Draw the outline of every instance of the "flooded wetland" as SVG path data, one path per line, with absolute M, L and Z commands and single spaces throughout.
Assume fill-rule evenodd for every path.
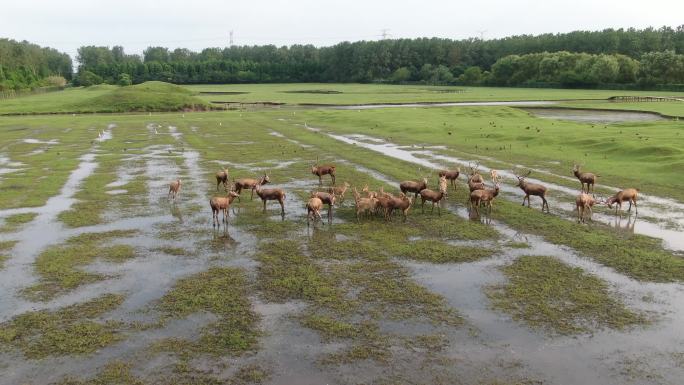
M 684 154 L 680 121 L 634 113 L 627 115 L 529 108 L 526 102 L 434 106 L 315 108 L 277 108 L 205 112 L 1 117 L 0 127 L 0 384 L 564 384 L 679 384 L 684 376 L 684 198 L 679 181 Z M 437 190 L 437 170 L 458 167 L 462 172 L 437 212 L 414 201 L 405 221 L 399 211 L 389 222 L 377 215 L 356 215 L 353 188 L 398 193 L 400 181 L 428 179 L 428 187 Z M 600 175 L 595 194 L 602 200 L 627 187 L 639 188 L 638 214 L 595 205 L 592 220 L 578 224 L 574 203 L 581 185 L 572 172 L 574 163 Z M 270 177 L 265 187 L 285 190 L 283 215 L 277 201 L 268 201 L 264 212 L 260 197 L 246 189 L 229 205 L 227 222 L 213 227 L 209 198 L 226 195 L 214 175 L 227 168 L 230 180 Z M 336 186 L 352 186 L 333 208 L 332 218 L 308 224 L 306 204 L 312 190 L 329 188 L 332 179 L 324 174 L 322 187 L 310 168 L 316 163 L 336 165 Z M 491 188 L 489 170 L 498 169 L 500 192 L 490 213 L 469 211 L 466 173 L 475 163 Z M 533 195 L 531 208 L 520 206 L 524 195 L 515 177 L 529 170 L 529 181 L 547 186 L 550 213 L 541 213 L 541 200 Z M 176 199 L 169 198 L 169 183 L 183 181 Z

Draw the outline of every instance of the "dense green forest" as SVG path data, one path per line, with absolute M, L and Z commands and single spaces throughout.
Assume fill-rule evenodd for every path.
M 657 29 L 609 29 L 595 32 L 579 31 L 561 34 L 526 35 L 488 40 L 475 39 L 455 40 L 437 38 L 397 39 L 374 41 L 345 42 L 329 47 L 302 45 L 278 47 L 272 45 L 211 48 L 196 52 L 180 48 L 172 50 L 162 47 L 148 47 L 142 56 L 125 54 L 122 47 L 80 47 L 79 52 L 79 82 L 85 85 L 103 82 L 125 84 L 156 80 L 178 83 L 341 82 L 421 82 L 433 84 L 468 84 L 579 87 L 627 84 L 646 87 L 684 83 L 684 25 L 674 29 L 667 27 Z
M 108 47 L 86 46 L 78 48 L 78 68 L 72 84 L 85 86 L 103 83 L 124 85 L 156 80 L 180 84 L 201 83 L 330 82 L 366 82 L 449 84 L 552 87 L 601 87 L 684 88 L 684 25 L 675 28 L 609 29 L 601 31 L 578 31 L 560 34 L 524 35 L 489 40 L 475 39 L 454 40 L 439 38 L 393 39 L 374 41 L 345 42 L 327 47 L 300 45 L 277 47 L 273 45 L 209 48 L 196 52 L 181 48 L 148 47 L 141 56 L 126 54 L 121 46 Z M 27 43 L 3 39 L 0 43 L 0 89 L 20 89 L 31 88 L 55 81 L 55 76 L 71 77 L 71 62 L 68 55 Z
M 51 48 L 47 48 L 26 42 L 18 42 L 13 40 L 0 38 L 0 90 L 22 90 L 45 86 L 64 86 L 66 81 L 71 79 L 72 71 L 72 60 L 68 55 Z

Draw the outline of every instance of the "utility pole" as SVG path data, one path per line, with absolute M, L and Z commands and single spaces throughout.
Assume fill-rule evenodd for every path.
M 232 30 L 230 30 L 229 37 L 229 45 L 231 48 L 234 44 L 234 31 Z

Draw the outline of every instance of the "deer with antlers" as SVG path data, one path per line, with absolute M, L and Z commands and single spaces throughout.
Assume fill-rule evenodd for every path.
M 482 176 L 479 172 L 479 167 L 480 163 L 478 161 L 473 168 L 472 163 L 469 162 L 469 173 L 468 182 L 480 183 L 484 183 L 484 179 Z
M 536 184 L 527 182 L 526 179 L 531 173 L 531 170 L 528 170 L 527 174 L 521 175 L 514 174 L 518 180 L 517 187 L 519 187 L 525 192 L 525 196 L 523 200 L 522 205 L 524 207 L 526 199 L 528 203 L 528 207 L 530 207 L 530 196 L 538 196 L 543 200 L 542 207 L 542 213 L 545 207 L 548 214 L 549 208 L 548 203 L 545 197 L 547 191 L 546 187 L 540 184 Z
M 266 212 L 266 205 L 267 201 L 272 200 L 277 200 L 281 207 L 281 214 L 284 218 L 285 213 L 284 210 L 284 201 L 286 197 L 285 192 L 281 189 L 277 188 L 269 189 L 265 189 L 261 188 L 262 184 L 261 183 L 257 183 L 254 190 L 263 202 L 263 211 Z
M 323 202 L 319 198 L 315 197 L 311 197 L 306 205 L 307 213 L 307 227 L 312 220 L 315 224 L 316 219 L 322 220 L 320 212 L 321 208 L 322 210 Z
M 264 185 L 270 183 L 270 177 L 265 173 L 260 179 L 246 178 L 238 179 L 234 181 L 234 185 L 235 191 L 240 196 L 242 189 L 250 189 L 251 193 L 250 200 L 254 200 L 253 199 L 254 192 L 257 185 Z
M 585 193 L 585 183 L 586 185 L 586 193 L 589 193 L 591 187 L 591 193 L 594 194 L 594 186 L 596 182 L 597 177 L 600 177 L 600 175 L 588 172 L 580 172 L 580 165 L 575 164 L 573 168 L 573 173 L 578 180 L 580 181 L 581 185 L 581 191 Z
M 628 212 L 631 212 L 632 204 L 634 205 L 637 214 L 638 214 L 637 199 L 639 189 L 630 188 L 618 192 L 608 199 L 606 202 L 607 206 L 612 209 L 612 205 L 616 203 L 616 210 L 615 212 L 617 216 L 618 211 L 621 211 L 621 207 L 623 202 L 629 202 L 629 207 Z
M 181 180 L 180 178 L 174 181 L 173 181 L 169 184 L 169 188 L 168 197 L 174 200 L 174 202 L 176 198 L 179 194 L 182 184 Z
M 229 173 L 227 168 L 224 168 L 224 169 L 216 173 L 215 175 L 217 183 L 216 188 L 217 192 L 219 189 L 219 185 L 223 183 L 224 189 L 226 188 L 228 183 Z
M 499 190 L 499 184 L 496 184 L 494 190 L 490 189 L 476 190 L 470 193 L 470 207 L 475 209 L 479 216 L 479 207 L 483 202 L 488 209 L 489 214 L 491 214 L 492 208 L 492 203 L 494 199 L 498 196 Z
M 437 173 L 440 178 L 445 176 L 446 180 L 450 181 L 452 186 L 455 191 L 456 189 L 456 184 L 455 182 L 458 178 L 460 174 L 460 168 L 457 167 L 455 170 L 441 170 Z
M 427 178 L 423 178 L 422 181 L 404 181 L 400 183 L 400 189 L 403 194 L 410 193 L 414 193 L 414 199 L 416 199 L 420 192 L 428 187 L 427 184 L 428 183 Z
M 229 208 L 234 200 L 238 195 L 235 191 L 226 189 L 227 196 L 223 197 L 212 197 L 209 203 L 212 210 L 212 214 L 213 224 L 214 227 L 218 225 L 220 228 L 220 223 L 218 219 L 218 213 L 222 211 L 223 217 L 223 223 L 225 224 L 229 215 Z
M 590 220 L 593 213 L 593 206 L 599 202 L 592 196 L 583 192 L 577 196 L 576 201 L 576 206 L 578 218 L 578 222 L 585 223 L 586 221 L 587 213 Z
M 316 163 L 311 166 L 311 174 L 318 176 L 319 180 L 319 185 L 322 184 L 322 175 L 330 175 L 332 181 L 332 185 L 335 185 L 335 177 L 336 165 L 318 165 L 319 160 L 317 156 Z
M 441 176 L 439 183 L 439 191 L 434 191 L 429 189 L 425 189 L 420 191 L 421 201 L 421 212 L 425 213 L 424 212 L 424 205 L 425 201 L 429 201 L 432 203 L 431 214 L 434 210 L 435 203 L 437 203 L 438 211 L 438 215 L 441 215 L 441 203 L 442 199 L 446 196 L 447 184 L 447 180 L 445 176 Z
M 355 186 L 353 190 L 355 200 L 355 204 L 357 221 L 359 221 L 359 214 L 370 214 L 374 212 L 377 204 L 377 200 L 374 195 L 365 198 L 361 196 Z

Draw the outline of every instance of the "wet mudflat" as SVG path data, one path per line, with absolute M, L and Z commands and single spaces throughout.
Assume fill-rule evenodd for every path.
M 79 155 L 61 181 L 61 188 L 38 205 L 1 209 L 2 223 L 19 214 L 35 214 L 0 233 L 0 255 L 6 255 L 0 273 L 3 295 L 0 304 L 1 384 L 96 383 L 268 383 L 279 384 L 358 383 L 635 383 L 676 383 L 682 374 L 684 304 L 677 264 L 671 276 L 653 266 L 624 271 L 586 252 L 501 217 L 518 213 L 508 199 L 520 199 L 508 180 L 503 204 L 491 217 L 472 218 L 466 207 L 464 190 L 451 191 L 440 216 L 413 206 L 405 223 L 396 215 L 390 224 L 377 217 L 355 218 L 352 191 L 335 211 L 333 223 L 307 226 L 304 205 L 310 191 L 319 187 L 309 167 L 316 160 L 338 164 L 337 182 L 396 192 L 399 179 L 416 178 L 418 165 L 426 169 L 459 162 L 447 148 L 407 148 L 365 133 L 354 136 L 305 129 L 314 125 L 237 112 L 218 114 L 174 114 L 146 117 L 105 117 L 98 130 L 108 130 L 107 139 L 80 142 Z M 245 191 L 230 210 L 229 225 L 212 228 L 208 199 L 218 194 L 214 173 L 227 166 L 231 179 L 269 175 L 272 187 L 286 190 L 285 215 L 281 217 L 278 204 L 270 201 L 264 214 L 260 200 Z M 512 279 L 517 274 L 534 274 L 538 258 L 553 259 L 544 275 L 584 290 L 576 297 L 571 289 L 538 296 L 538 289 Z M 562 194 L 551 200 L 560 228 L 575 229 Z M 543 323 L 515 309 L 526 303 L 549 312 Z M 167 198 L 169 181 L 182 179 L 181 195 L 175 202 Z M 58 123 L 43 134 L 59 148 L 63 126 Z M 496 299 L 509 289 L 520 294 L 507 303 Z M 644 203 L 643 212 L 655 217 L 657 204 Z M 84 129 L 82 134 L 99 138 L 96 130 Z M 577 310 L 591 303 L 589 313 Z

